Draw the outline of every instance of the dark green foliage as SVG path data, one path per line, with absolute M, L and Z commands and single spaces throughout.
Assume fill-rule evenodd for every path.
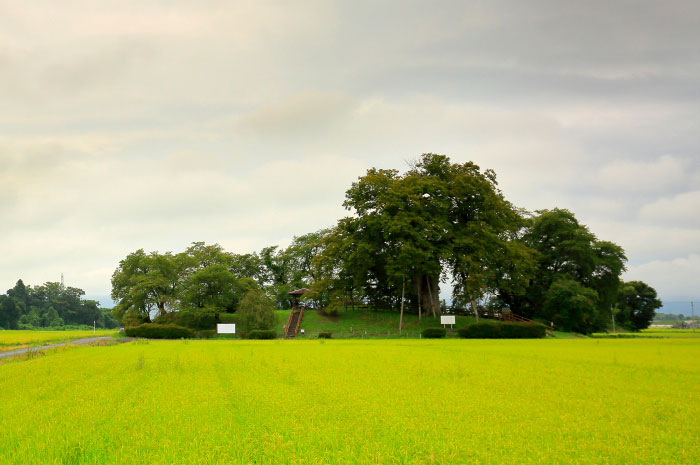
M 424 312 L 439 313 L 439 282 L 444 270 L 448 270 L 454 277 L 454 298 L 465 302 L 477 299 L 498 285 L 506 286 L 513 292 L 524 293 L 527 266 L 508 270 L 509 265 L 534 262 L 526 248 L 509 246 L 508 239 L 515 236 L 523 223 L 521 215 L 502 195 L 498 189 L 494 171 L 481 169 L 473 163 L 452 163 L 447 156 L 429 153 L 422 155 L 408 172 L 401 174 L 396 170 L 371 169 L 348 189 L 344 206 L 356 215 L 341 220 L 324 242 L 323 252 L 316 259 L 318 281 L 314 289 L 328 301 L 337 296 L 352 303 L 357 296 L 376 307 L 398 307 L 404 289 L 411 312 L 418 312 L 419 302 Z
M 444 328 L 440 328 L 434 327 L 436 328 L 427 328 L 423 330 L 421 334 L 423 338 L 444 338 L 446 335 L 446 331 Z
M 276 319 L 274 313 L 274 304 L 262 291 L 254 290 L 245 295 L 241 301 L 239 310 L 237 312 L 237 328 L 241 335 L 245 337 L 250 331 L 257 330 L 268 330 L 273 329 L 276 323 Z
M 499 293 L 500 300 L 514 312 L 529 318 L 540 318 L 555 322 L 562 329 L 586 333 L 606 329 L 611 320 L 610 308 L 615 303 L 620 274 L 625 270 L 626 257 L 623 249 L 614 243 L 600 240 L 584 225 L 579 223 L 572 212 L 564 209 L 541 210 L 529 221 L 521 242 L 534 251 L 537 262 L 535 273 L 524 295 L 511 295 L 505 290 Z M 554 296 L 562 293 L 562 287 L 569 287 L 568 296 Z M 548 299 L 559 300 L 554 307 L 546 303 Z
M 20 317 L 20 311 L 14 299 L 10 297 L 2 295 L 0 298 L 0 327 L 8 329 L 17 329 Z
M 617 305 L 619 310 L 616 315 L 616 319 L 621 325 L 633 330 L 639 330 L 648 328 L 655 316 L 655 311 L 662 306 L 662 302 L 657 298 L 657 294 L 654 288 L 643 282 L 639 281 L 633 281 L 622 283 L 617 296 Z
M 505 322 L 501 324 L 501 337 L 509 339 L 536 338 L 542 338 L 546 336 L 546 328 L 543 324 L 536 323 Z
M 215 329 L 219 319 L 218 314 L 212 311 L 200 310 L 184 310 L 186 311 L 172 312 L 162 314 L 153 319 L 153 323 L 160 324 L 173 324 L 189 328 L 195 330 L 206 330 Z
M 331 339 L 332 337 L 332 332 L 319 332 L 318 334 L 318 338 L 325 339 Z
M 250 339 L 266 339 L 264 340 L 276 339 L 277 335 L 275 330 L 252 330 L 247 333 L 247 337 Z
M 219 323 L 226 324 L 234 324 L 238 322 L 238 318 L 236 314 L 226 313 L 220 313 L 219 316 Z
M 566 331 L 573 331 L 586 334 L 592 333 L 600 327 L 596 324 L 599 312 L 597 293 L 592 289 L 585 287 L 574 279 L 566 278 L 555 281 L 545 295 L 545 300 L 540 315 L 549 321 L 553 321 L 557 328 Z
M 152 339 L 173 339 L 190 338 L 194 337 L 194 332 L 188 328 L 171 324 L 158 324 L 148 323 L 138 326 L 125 328 L 125 335 L 129 337 L 136 337 Z
M 481 322 L 473 324 L 458 329 L 458 333 L 461 338 L 469 338 L 488 339 L 501 338 L 501 324 L 494 322 Z
M 93 300 L 82 300 L 85 293 L 82 289 L 71 287 L 66 287 L 56 282 L 48 282 L 39 286 L 25 286 L 22 280 L 18 280 L 15 286 L 7 291 L 6 295 L 0 297 L 0 326 L 11 329 L 59 328 L 65 326 L 85 326 L 101 328 L 112 328 L 117 327 L 118 323 L 102 309 L 98 308 L 98 303 Z
M 543 338 L 546 334 L 546 326 L 536 323 L 504 322 L 480 322 L 458 329 L 458 333 L 461 338 L 494 339 L 504 338 L 511 339 L 534 338 Z
M 216 338 L 217 336 L 217 331 L 215 330 L 198 330 L 200 331 L 195 331 L 195 338 L 202 339 L 207 339 Z

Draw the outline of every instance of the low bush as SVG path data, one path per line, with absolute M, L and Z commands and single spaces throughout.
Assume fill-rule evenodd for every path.
M 201 339 L 207 339 L 216 338 L 217 336 L 217 331 L 215 330 L 201 330 L 195 332 L 195 337 Z
M 332 332 L 319 332 L 318 337 L 318 338 L 325 339 L 331 339 L 332 337 Z
M 458 329 L 458 335 L 462 338 L 476 338 L 480 339 L 501 338 L 501 324 L 494 322 L 478 322 Z
M 219 321 L 219 316 L 216 312 L 194 311 L 182 310 L 184 311 L 172 312 L 160 315 L 152 321 L 156 324 L 172 324 L 185 327 L 196 330 L 208 330 L 215 329 L 216 325 Z
M 148 323 L 137 326 L 125 327 L 125 333 L 127 337 L 136 337 L 152 339 L 172 339 L 191 338 L 195 335 L 191 329 L 176 325 L 170 324 L 159 324 Z
M 234 313 L 219 313 L 219 323 L 226 324 L 233 324 L 237 323 L 237 315 Z
M 443 328 L 433 327 L 435 328 L 427 328 L 423 330 L 421 334 L 423 338 L 444 338 L 446 335 L 446 330 Z
M 458 329 L 458 333 L 461 338 L 496 339 L 497 338 L 518 339 L 523 338 L 543 338 L 546 334 L 546 329 L 544 325 L 533 323 L 509 322 L 498 323 L 496 322 L 480 322 Z
M 248 339 L 276 339 L 277 335 L 276 330 L 251 330 L 248 334 Z
M 183 311 L 179 313 L 179 321 L 176 323 L 182 326 L 197 330 L 211 330 L 216 328 L 216 324 L 220 321 L 217 313 L 211 312 Z

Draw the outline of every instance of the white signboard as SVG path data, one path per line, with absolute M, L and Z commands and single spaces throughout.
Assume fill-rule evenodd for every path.
M 456 324 L 456 317 L 453 315 L 441 315 L 441 324 L 444 325 L 452 325 Z
M 235 334 L 236 330 L 236 325 L 234 324 L 217 324 L 217 333 L 220 334 Z

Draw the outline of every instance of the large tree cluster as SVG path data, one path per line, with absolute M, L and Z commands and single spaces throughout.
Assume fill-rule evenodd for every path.
M 142 248 L 130 254 L 120 262 L 112 277 L 112 297 L 117 303 L 112 313 L 121 320 L 126 319 L 131 322 L 146 321 L 168 313 L 181 311 L 199 313 L 232 313 L 238 309 L 241 301 L 251 291 L 261 290 L 280 308 L 289 308 L 288 292 L 309 285 L 312 276 L 311 261 L 317 250 L 325 231 L 320 231 L 295 238 L 288 248 L 280 248 L 276 246 L 267 247 L 258 253 L 238 254 L 227 252 L 219 244 L 209 245 L 197 241 L 181 253 L 144 252 Z
M 288 248 L 266 247 L 258 253 L 240 255 L 224 251 L 220 246 L 195 243 L 181 254 L 136 251 L 121 261 L 112 278 L 112 297 L 118 302 L 114 312 L 117 317 L 131 316 L 146 321 L 149 317 L 179 311 L 235 312 L 246 293 L 259 289 L 280 308 L 289 307 L 288 291 L 309 286 L 313 292 L 307 296 L 328 313 L 360 305 L 378 309 L 399 309 L 434 317 L 441 313 L 440 284 L 452 285 L 452 305 L 468 309 L 477 317 L 485 312 L 510 312 L 556 325 L 560 329 L 587 333 L 608 328 L 615 312 L 621 323 L 635 329 L 644 328 L 660 304 L 653 289 L 641 282 L 621 283 L 620 278 L 627 262 L 623 249 L 612 242 L 600 240 L 568 210 L 554 209 L 528 213 L 508 202 L 498 187 L 495 173 L 471 163 L 453 163 L 445 155 L 425 154 L 404 173 L 394 170 L 371 169 L 348 189 L 344 206 L 352 213 L 333 227 L 296 238 Z
M 627 262 L 623 249 L 612 242 L 600 240 L 569 211 L 561 209 L 544 210 L 531 214 L 515 207 L 505 199 L 497 184 L 495 172 L 484 170 L 472 163 L 456 164 L 444 155 L 426 154 L 406 172 L 371 169 L 347 190 L 345 207 L 354 214 L 341 220 L 325 238 L 321 254 L 316 259 L 317 277 L 313 288 L 328 307 L 361 302 L 379 308 L 403 308 L 404 299 L 410 312 L 439 314 L 439 283 L 451 283 L 453 305 L 468 308 L 478 317 L 480 310 L 508 311 L 553 324 L 562 329 L 587 333 L 608 328 L 614 311 L 626 315 L 637 315 L 637 311 L 627 310 L 640 304 L 640 298 L 628 304 L 618 298 L 629 286 L 619 280 Z M 660 306 L 659 301 L 647 300 L 645 306 L 652 311 Z M 630 317 L 625 320 L 634 329 L 642 327 Z
M 110 328 L 116 327 L 118 323 L 109 312 L 100 309 L 96 301 L 83 299 L 85 292 L 81 289 L 73 287 L 65 287 L 57 282 L 50 282 L 37 286 L 26 286 L 20 278 L 13 288 L 8 290 L 5 295 L 0 295 L 0 327 L 5 329 L 36 328 L 52 328 L 70 325 L 85 325 Z

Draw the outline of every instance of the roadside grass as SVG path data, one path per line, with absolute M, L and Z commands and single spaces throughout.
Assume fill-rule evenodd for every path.
M 115 330 L 98 330 L 94 332 L 90 330 L 47 331 L 35 330 L 4 330 L 0 332 L 0 352 L 5 351 L 32 346 L 64 342 L 90 337 L 109 336 L 117 333 Z
M 407 464 L 446 463 L 517 464 L 687 464 L 700 462 L 696 438 L 700 436 L 700 341 L 692 339 L 645 339 L 611 340 L 585 338 L 560 340 L 473 340 L 141 341 L 108 347 L 78 347 L 25 361 L 0 365 L 0 461 L 3 465 L 57 463 L 86 464 Z

